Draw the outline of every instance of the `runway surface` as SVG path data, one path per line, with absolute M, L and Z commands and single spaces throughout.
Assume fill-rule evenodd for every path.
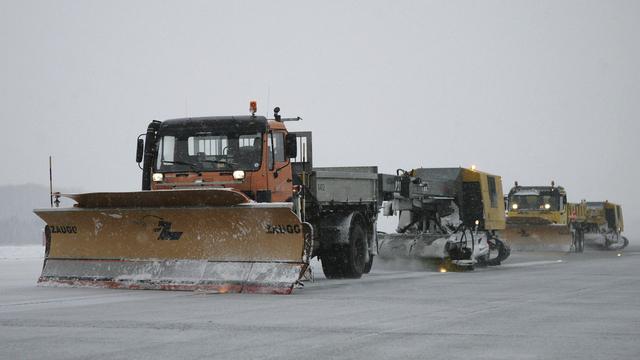
M 440 273 L 424 271 L 390 270 L 376 263 L 372 273 L 358 280 L 326 280 L 315 263 L 316 279 L 290 296 L 64 288 L 37 287 L 36 282 L 43 261 L 36 256 L 0 260 L 0 359 L 147 359 L 179 358 L 198 359 L 426 359 L 431 358 L 464 359 L 632 359 L 640 357 L 640 248 L 635 247 L 619 253 L 588 250 L 585 254 L 515 253 L 503 266 L 462 273 Z

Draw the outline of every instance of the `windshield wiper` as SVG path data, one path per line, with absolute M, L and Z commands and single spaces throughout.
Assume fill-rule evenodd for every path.
M 230 161 L 224 160 L 202 160 L 202 162 L 213 163 L 217 163 L 229 165 L 236 165 L 236 163 Z
M 165 164 L 165 163 L 170 164 L 185 165 L 190 166 L 190 168 L 194 171 L 198 171 L 196 164 L 188 162 L 180 161 L 174 161 L 162 160 L 162 163 Z

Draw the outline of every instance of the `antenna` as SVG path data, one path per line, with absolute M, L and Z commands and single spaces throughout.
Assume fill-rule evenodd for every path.
M 59 207 L 60 202 L 59 197 L 60 199 L 60 193 L 58 192 L 54 193 L 53 191 L 52 180 L 52 156 L 49 156 L 49 175 L 50 195 L 50 204 L 51 208 L 53 208 L 55 203 L 55 208 Z M 55 196 L 55 201 L 54 199 Z
M 52 181 L 52 156 L 49 156 L 49 176 L 50 194 L 50 205 L 52 209 L 53 207 L 53 200 Z

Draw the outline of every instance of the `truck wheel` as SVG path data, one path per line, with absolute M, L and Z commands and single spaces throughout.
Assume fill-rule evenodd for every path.
M 624 244 L 623 245 L 621 248 L 622 249 L 626 248 L 628 246 L 629 242 L 629 241 L 626 237 L 622 237 L 623 239 Z
M 365 265 L 363 272 L 365 274 L 366 274 L 370 273 L 373 263 L 374 259 L 374 255 L 372 254 L 369 255 L 369 260 Z
M 358 220 L 352 222 L 349 233 L 349 244 L 341 247 L 335 247 L 325 252 L 322 256 L 321 261 L 324 273 L 327 278 L 360 278 L 364 272 L 365 268 L 365 251 L 367 251 L 366 240 L 366 234 L 362 226 Z
M 324 274 L 326 278 L 331 279 L 340 278 L 344 277 L 344 258 L 342 255 L 343 251 L 342 248 L 332 248 L 334 249 L 324 251 L 321 257 L 321 262 Z
M 488 240 L 489 245 L 490 249 L 490 256 L 484 257 L 478 259 L 478 265 L 483 266 L 496 266 L 501 265 L 501 262 L 507 259 L 510 255 L 510 247 L 501 240 L 497 238 L 493 237 Z
M 356 221 L 352 223 L 349 236 L 348 255 L 348 269 L 346 277 L 353 278 L 360 278 L 364 272 L 366 265 L 366 251 L 368 251 L 366 232 L 359 221 Z

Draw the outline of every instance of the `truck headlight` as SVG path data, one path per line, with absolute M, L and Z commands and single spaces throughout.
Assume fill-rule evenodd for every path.
M 518 208 L 518 204 L 514 203 L 513 205 L 512 203 L 512 208 L 513 210 L 517 210 Z
M 544 205 L 544 208 L 548 210 L 549 208 L 550 210 L 551 205 L 550 207 L 550 203 L 549 205 L 548 203 Z
M 163 174 L 161 173 L 153 173 L 152 178 L 153 181 L 156 182 L 162 182 L 163 180 Z
M 245 177 L 245 172 L 241 170 L 237 170 L 233 172 L 233 179 L 236 180 L 243 180 Z

